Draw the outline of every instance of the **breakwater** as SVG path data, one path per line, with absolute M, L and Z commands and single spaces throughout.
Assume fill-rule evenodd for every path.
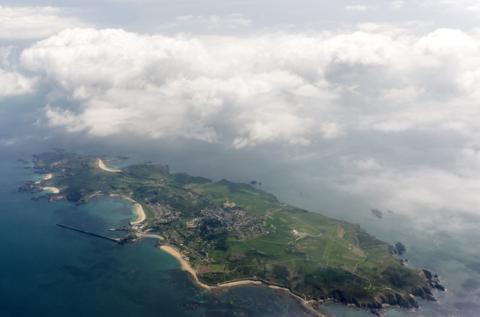
M 99 234 L 91 232 L 81 229 L 73 227 L 68 225 L 62 224 L 57 223 L 56 225 L 61 228 L 74 231 L 81 233 L 98 238 L 103 239 L 119 244 L 124 244 L 127 240 L 127 238 L 114 238 Z

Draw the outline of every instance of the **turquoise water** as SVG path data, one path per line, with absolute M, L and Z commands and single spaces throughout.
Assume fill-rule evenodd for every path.
M 45 316 L 246 316 L 306 316 L 297 303 L 286 295 L 263 287 L 246 287 L 211 293 L 207 293 L 196 288 L 185 273 L 179 270 L 179 266 L 175 259 L 154 247 L 155 241 L 147 240 L 137 243 L 120 246 L 114 243 L 56 227 L 56 223 L 67 224 L 97 232 L 111 234 L 108 228 L 128 223 L 133 215 L 129 203 L 118 199 L 99 198 L 86 205 L 78 206 L 65 202 L 32 201 L 30 193 L 17 193 L 16 189 L 23 181 L 32 177 L 31 171 L 24 168 L 11 157 L 2 157 L 0 161 L 0 247 L 2 254 L 0 260 L 0 317 Z
M 179 266 L 175 259 L 155 248 L 155 241 L 147 240 L 137 243 L 120 246 L 110 242 L 59 228 L 54 224 L 61 223 L 108 235 L 117 234 L 107 229 L 126 225 L 133 216 L 130 203 L 120 199 L 100 197 L 85 205 L 78 206 L 65 202 L 49 203 L 45 200 L 33 201 L 30 194 L 17 192 L 18 185 L 37 176 L 16 161 L 16 155 L 0 154 L 0 317 L 47 316 L 201 316 L 215 317 L 224 316 L 286 317 L 307 316 L 298 303 L 287 295 L 264 287 L 244 287 L 208 293 L 198 289 L 191 282 L 187 274 L 179 270 Z M 407 245 L 407 255 L 412 266 L 426 267 L 440 274 L 443 284 L 448 288 L 448 292 L 438 294 L 439 303 L 421 302 L 421 309 L 410 311 L 393 309 L 386 312 L 386 317 L 427 317 L 440 316 L 471 317 L 480 315 L 480 262 L 478 243 L 480 239 L 479 223 L 472 219 L 472 226 L 454 234 L 435 228 L 418 230 L 413 221 L 394 214 L 386 214 L 382 220 L 376 220 L 370 214 L 347 214 L 343 219 L 358 223 L 380 238 L 390 242 L 401 241 Z M 327 305 L 322 309 L 334 317 L 364 317 L 371 316 L 366 312 L 338 305 Z M 330 216 L 342 217 L 341 213 Z

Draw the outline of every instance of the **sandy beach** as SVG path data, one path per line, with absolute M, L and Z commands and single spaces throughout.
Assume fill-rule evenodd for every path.
M 137 225 L 145 221 L 146 219 L 146 215 L 142 205 L 133 199 L 125 195 L 113 194 L 108 195 L 111 197 L 119 197 L 126 200 L 130 201 L 132 204 L 133 211 L 135 212 L 137 216 L 136 220 L 130 222 L 131 225 Z
M 145 221 L 146 219 L 146 215 L 142 206 L 142 205 L 136 202 L 134 202 L 133 205 L 133 210 L 136 214 L 137 215 L 137 219 L 129 223 L 132 225 L 138 225 Z
M 98 168 L 102 169 L 102 170 L 107 172 L 116 173 L 121 172 L 121 170 L 119 169 L 113 169 L 106 166 L 102 159 L 98 158 L 97 160 L 97 164 Z
M 310 312 L 316 316 L 325 317 L 324 315 L 313 309 L 309 302 L 297 295 L 291 292 L 289 289 L 264 282 L 256 280 L 242 280 L 227 282 L 211 286 L 200 281 L 195 270 L 177 249 L 169 245 L 161 245 L 160 249 L 172 255 L 180 264 L 182 270 L 187 272 L 190 274 L 196 285 L 207 290 L 252 285 L 264 285 L 270 288 L 286 292 L 295 298 Z M 110 194 L 111 197 L 121 197 L 133 203 L 133 209 L 138 218 L 130 223 L 132 226 L 140 224 L 146 220 L 145 212 L 141 204 L 140 204 L 130 197 L 114 194 Z M 122 172 L 118 169 L 113 169 L 106 166 L 102 159 L 98 158 L 97 161 L 97 167 L 107 172 L 115 173 Z M 163 237 L 152 234 L 143 234 L 139 233 L 138 238 L 155 238 L 162 241 Z M 50 187 L 45 187 L 46 188 L 50 188 L 53 192 L 54 188 Z
M 43 191 L 54 194 L 56 194 L 60 193 L 60 189 L 59 189 L 56 187 L 50 186 L 46 186 L 48 187 L 42 187 Z
M 141 233 L 136 235 L 140 236 L 138 237 L 141 238 L 152 238 L 157 239 L 163 241 L 164 239 L 165 238 L 161 236 L 161 235 L 149 233 Z
M 216 285 L 216 287 L 220 288 L 224 287 L 224 288 L 240 286 L 251 285 L 262 285 L 263 283 L 259 281 L 251 280 L 238 280 L 240 281 L 235 281 L 223 283 Z
M 189 263 L 182 255 L 178 250 L 171 246 L 167 245 L 163 245 L 159 248 L 175 257 L 179 261 L 182 270 L 188 272 L 192 277 L 195 283 L 202 288 L 209 290 L 250 285 L 264 285 L 272 289 L 286 292 L 292 296 L 300 302 L 304 308 L 314 315 L 320 317 L 326 317 L 325 315 L 317 311 L 312 307 L 310 302 L 293 293 L 289 289 L 279 286 L 273 285 L 256 280 L 241 280 L 223 283 L 212 286 L 203 283 L 199 280 L 196 272 Z
M 207 289 L 224 288 L 239 286 L 252 285 L 260 285 L 265 284 L 260 281 L 254 280 L 242 280 L 227 282 L 211 286 L 203 283 L 199 280 L 196 272 L 191 266 L 188 262 L 177 249 L 169 245 L 163 245 L 159 248 L 173 256 L 178 260 L 181 265 L 181 269 L 191 274 L 194 280 L 197 284 L 203 288 Z M 276 287 L 276 289 L 281 289 L 280 287 Z
M 196 272 L 191 266 L 183 257 L 179 251 L 173 247 L 168 245 L 163 245 L 159 248 L 176 258 L 180 264 L 182 270 L 187 272 L 190 273 L 196 284 L 205 289 L 212 289 L 212 286 L 210 286 L 201 282 L 198 278 Z

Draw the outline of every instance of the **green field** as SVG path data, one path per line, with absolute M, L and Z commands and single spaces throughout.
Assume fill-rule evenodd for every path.
M 149 230 L 165 237 L 167 243 L 179 248 L 197 270 L 200 280 L 206 283 L 214 284 L 241 279 L 256 279 L 283 286 L 307 299 L 333 299 L 363 307 L 378 308 L 383 302 L 407 307 L 415 306 L 416 302 L 410 294 L 429 287 L 429 281 L 422 270 L 417 270 L 406 267 L 392 254 L 392 246 L 373 237 L 356 225 L 326 217 L 320 214 L 306 211 L 282 203 L 273 195 L 247 184 L 234 183 L 226 180 L 215 182 L 202 177 L 193 177 L 186 174 L 171 174 L 166 166 L 151 164 L 142 164 L 126 167 L 119 173 L 111 173 L 98 168 L 95 157 L 59 152 L 38 154 L 35 159 L 36 171 L 53 173 L 55 177 L 44 184 L 61 188 L 61 195 L 76 203 L 86 203 L 93 194 L 116 194 L 130 197 L 143 205 L 147 215 L 147 223 L 141 230 Z
M 264 215 L 266 225 L 269 229 L 269 234 L 250 240 L 228 239 L 228 248 L 211 253 L 212 265 L 222 264 L 225 268 L 221 274 L 217 271 L 201 276 L 208 282 L 221 282 L 239 278 L 246 278 L 254 276 L 283 285 L 302 294 L 321 297 L 340 289 L 347 298 L 354 299 L 360 303 L 367 303 L 373 297 L 389 292 L 408 293 L 412 287 L 421 287 L 425 281 L 418 272 L 404 267 L 391 253 L 391 246 L 367 234 L 358 226 L 328 218 L 319 214 L 306 211 L 282 204 L 272 195 L 243 184 L 236 184 L 223 181 L 212 183 L 190 186 L 193 190 L 203 194 L 218 202 L 232 201 L 255 215 Z

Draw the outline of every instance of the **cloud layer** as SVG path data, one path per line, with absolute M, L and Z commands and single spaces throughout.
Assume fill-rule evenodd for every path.
M 211 142 L 226 141 L 240 147 L 276 141 L 306 144 L 316 138 L 334 138 L 357 131 L 374 131 L 392 133 L 414 129 L 440 129 L 462 133 L 474 133 L 478 120 L 478 79 L 480 72 L 478 37 L 457 30 L 441 29 L 419 38 L 399 30 L 378 29 L 345 33 L 295 34 L 272 34 L 248 37 L 178 36 L 174 37 L 141 35 L 120 30 L 71 29 L 36 44 L 23 52 L 21 60 L 24 67 L 61 87 L 68 96 L 77 102 L 76 108 L 66 110 L 53 103 L 47 110 L 51 125 L 66 125 L 69 130 L 78 131 L 83 130 L 92 135 L 106 136 L 123 132 L 131 132 L 153 137 L 176 136 L 199 139 Z
M 311 136 L 328 138 L 337 136 L 340 132 L 339 127 L 328 119 L 328 107 L 335 95 L 328 87 L 324 77 L 326 58 L 313 52 L 302 61 L 304 52 L 298 51 L 297 44 L 311 46 L 315 49 L 324 50 L 307 37 L 273 35 L 251 38 L 177 36 L 179 37 L 147 36 L 116 30 L 72 29 L 36 44 L 22 54 L 22 65 L 31 71 L 43 76 L 60 87 L 79 104 L 75 109 L 66 111 L 52 105 L 47 112 L 51 125 L 66 125 L 69 130 L 86 130 L 90 135 L 106 136 L 123 132 L 136 133 L 153 137 L 178 136 L 203 140 L 210 142 L 229 142 L 238 148 L 267 142 L 278 141 L 307 144 Z M 319 66 L 309 69 L 312 62 Z
M 34 92 L 37 81 L 36 78 L 23 75 L 13 67 L 10 61 L 10 57 L 12 49 L 11 47 L 0 47 L 0 102 L 3 98 L 20 95 L 27 94 Z
M 11 41 L 40 39 L 51 35 L 67 28 L 87 26 L 86 23 L 75 17 L 67 15 L 65 11 L 59 8 L 51 7 L 35 7 L 31 6 L 23 7 L 10 7 L 0 6 L 0 40 L 7 40 Z
M 478 123 L 480 119 L 479 99 L 480 53 L 480 34 L 452 29 L 440 29 L 422 34 L 416 34 L 407 29 L 375 24 L 365 24 L 341 31 L 300 33 L 274 32 L 253 35 L 231 36 L 182 35 L 172 36 L 139 34 L 116 29 L 69 29 L 36 43 L 21 53 L 20 66 L 52 90 L 45 108 L 46 123 L 52 127 L 93 137 L 105 137 L 128 134 L 150 139 L 175 138 L 191 139 L 220 144 L 233 149 L 254 148 L 265 145 L 303 147 L 306 158 L 321 155 L 322 147 L 334 148 L 339 156 L 340 175 L 332 181 L 342 190 L 368 198 L 375 205 L 415 214 L 424 210 L 457 209 L 478 214 L 476 197 L 480 184 L 480 165 L 474 164 L 479 142 Z M 449 192 L 461 197 L 461 203 L 446 198 Z
M 16 72 L 11 72 L 4 70 L 0 68 L 0 97 L 6 97 L 24 94 L 32 92 L 35 85 L 35 80 L 24 76 Z

